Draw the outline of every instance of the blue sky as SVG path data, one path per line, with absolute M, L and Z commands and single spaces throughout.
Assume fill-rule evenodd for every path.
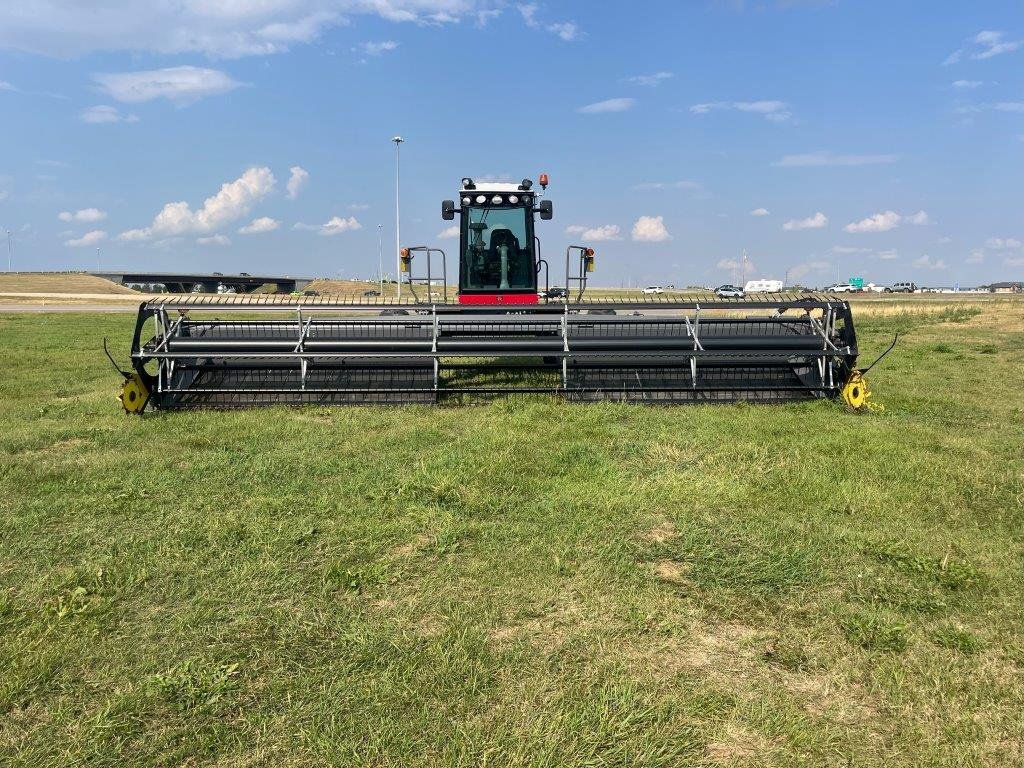
M 748 277 L 776 277 L 818 286 L 856 274 L 880 283 L 969 284 L 1024 278 L 1024 9 L 1019 2 L 759 2 L 515 3 L 493 0 L 181 0 L 158 3 L 50 1 L 0 9 L 0 224 L 12 231 L 16 269 L 92 269 L 99 246 L 104 266 L 370 277 L 376 272 L 378 224 L 382 224 L 387 264 L 394 251 L 394 134 L 402 134 L 402 243 L 454 246 L 439 215 L 440 200 L 454 197 L 461 176 L 515 180 L 549 172 L 556 219 L 539 227 L 548 257 L 579 241 L 596 247 L 599 283 L 717 284 L 731 279 L 743 249 L 749 254 Z

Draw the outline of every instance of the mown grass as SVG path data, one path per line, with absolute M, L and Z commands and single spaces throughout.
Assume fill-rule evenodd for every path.
M 659 408 L 522 398 L 457 408 L 315 408 L 124 417 L 113 398 L 120 380 L 102 357 L 101 338 L 127 341 L 132 316 L 0 315 L 0 764 L 16 766 L 96 765 L 649 766 L 707 765 L 1012 766 L 1024 760 L 1024 584 L 1021 577 L 1024 512 L 1024 305 L 995 302 L 979 311 L 902 315 L 859 313 L 856 321 L 866 361 L 885 348 L 897 329 L 904 341 L 870 377 L 883 411 L 856 415 L 835 404 Z

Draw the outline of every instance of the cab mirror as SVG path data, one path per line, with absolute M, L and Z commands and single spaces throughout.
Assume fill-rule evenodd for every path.
M 551 220 L 553 217 L 553 206 L 551 200 L 545 200 L 540 202 L 538 209 L 542 220 Z
M 442 203 L 442 219 L 447 220 L 453 220 L 455 216 L 455 203 L 451 200 L 444 200 Z

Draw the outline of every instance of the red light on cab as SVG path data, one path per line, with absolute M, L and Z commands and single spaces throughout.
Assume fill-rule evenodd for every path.
M 546 189 L 548 185 L 549 181 L 549 177 L 547 173 L 541 173 L 539 177 L 539 184 L 541 185 L 542 189 Z

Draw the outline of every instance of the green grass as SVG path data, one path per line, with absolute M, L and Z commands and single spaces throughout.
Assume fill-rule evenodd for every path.
M 1024 304 L 993 302 L 981 312 L 969 307 L 888 316 L 858 309 L 857 326 L 866 362 L 884 349 L 896 329 L 905 334 L 898 348 L 869 377 L 883 410 L 859 415 L 834 404 L 662 408 L 521 398 L 456 408 L 316 408 L 123 416 L 114 397 L 120 382 L 101 354 L 104 334 L 123 350 L 134 318 L 126 315 L 0 315 L 0 764 L 14 766 L 102 765 L 631 766 L 729 765 L 1020 766 L 1024 736 Z

